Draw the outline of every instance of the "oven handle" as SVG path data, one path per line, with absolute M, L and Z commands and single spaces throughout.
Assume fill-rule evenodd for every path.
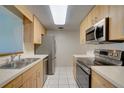
M 88 68 L 84 66 L 83 66 L 78 62 L 75 63 L 87 74 L 90 75 L 90 70 L 85 68 Z

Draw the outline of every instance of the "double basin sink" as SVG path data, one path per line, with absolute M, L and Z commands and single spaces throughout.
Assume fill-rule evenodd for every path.
M 24 59 L 20 59 L 19 61 L 16 61 L 4 64 L 5 65 L 0 66 L 0 69 L 20 69 L 38 60 L 39 59 L 41 58 L 22 58 Z

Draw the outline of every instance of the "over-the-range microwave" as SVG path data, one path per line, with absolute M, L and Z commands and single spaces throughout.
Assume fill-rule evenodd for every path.
M 94 25 L 88 29 L 86 31 L 86 43 L 98 43 L 108 41 L 109 35 L 109 18 L 107 18 L 109 17 L 105 18 L 98 22 Z

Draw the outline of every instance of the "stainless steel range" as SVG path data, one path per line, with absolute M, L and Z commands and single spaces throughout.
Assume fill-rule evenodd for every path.
M 102 65 L 111 66 L 123 66 L 124 64 L 124 51 L 118 50 L 113 50 L 101 49 L 97 49 L 94 51 L 95 57 L 93 58 L 94 57 L 90 57 L 78 58 L 76 64 L 76 81 L 79 87 L 82 88 L 90 88 L 91 86 L 91 66 L 104 66 Z

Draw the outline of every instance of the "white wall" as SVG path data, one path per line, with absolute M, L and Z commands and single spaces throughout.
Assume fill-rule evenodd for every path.
M 79 36 L 79 31 L 48 31 L 48 35 L 53 35 L 55 36 L 56 44 L 56 60 L 57 66 L 70 66 L 72 65 L 72 61 L 73 55 L 79 53 L 79 48 L 80 44 L 79 41 L 80 43 Z

